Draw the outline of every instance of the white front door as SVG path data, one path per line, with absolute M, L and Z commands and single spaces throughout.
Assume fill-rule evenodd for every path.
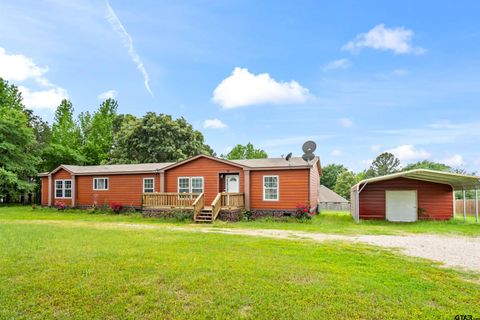
M 227 175 L 225 176 L 226 186 L 226 192 L 234 193 L 238 193 L 239 191 L 239 175 Z
M 410 222 L 417 221 L 417 192 L 414 190 L 403 190 L 401 191 L 386 191 L 386 218 L 388 221 L 405 222 Z

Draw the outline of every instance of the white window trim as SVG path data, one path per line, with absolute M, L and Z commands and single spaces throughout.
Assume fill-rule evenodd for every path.
M 202 183 L 202 192 L 204 192 L 205 191 L 204 178 L 203 176 L 193 176 L 195 177 L 190 177 L 190 193 L 193 193 L 193 185 L 192 180 L 195 179 L 201 179 Z
M 92 180 L 92 186 L 93 190 L 98 191 L 108 191 L 110 186 L 109 179 L 108 177 L 94 177 Z M 95 188 L 95 180 L 98 180 L 100 179 L 104 180 L 105 178 L 107 181 L 107 188 L 105 189 L 99 189 Z
M 202 181 L 202 192 L 206 191 L 205 190 L 204 177 L 202 176 L 191 176 L 193 177 L 186 176 L 182 176 L 177 178 L 177 192 L 180 193 L 180 179 L 188 179 L 189 183 L 189 189 L 188 193 L 192 193 L 192 188 L 193 190 L 192 183 L 192 179 L 201 179 Z
M 145 190 L 145 180 L 153 180 L 153 190 L 152 192 L 147 192 L 149 193 L 154 193 L 155 191 L 155 177 L 144 177 L 143 180 L 143 193 L 147 193 Z
M 70 181 L 70 190 L 72 195 L 73 193 L 73 184 L 72 179 L 55 179 L 54 181 L 55 189 L 54 198 L 57 199 L 72 199 L 72 196 L 68 197 L 65 197 L 65 189 L 66 191 L 65 185 L 65 181 Z M 62 187 L 61 189 L 57 188 L 57 181 L 61 181 L 62 183 Z M 57 196 L 57 190 L 62 190 L 62 196 L 60 197 Z
M 262 179 L 263 198 L 263 201 L 271 201 L 278 202 L 280 199 L 280 180 L 278 175 L 264 175 Z M 277 199 L 266 199 L 265 194 L 266 196 L 265 190 L 266 192 L 265 182 L 265 178 L 269 178 L 267 177 L 273 177 L 277 179 Z

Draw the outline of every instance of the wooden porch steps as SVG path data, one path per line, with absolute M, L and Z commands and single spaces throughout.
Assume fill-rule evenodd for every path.
M 195 219 L 195 222 L 198 223 L 212 223 L 213 216 L 212 209 L 211 207 L 204 207 L 198 214 Z

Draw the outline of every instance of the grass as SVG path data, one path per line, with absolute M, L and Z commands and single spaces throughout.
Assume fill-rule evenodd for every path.
M 348 212 L 325 212 L 308 221 L 302 223 L 292 219 L 287 222 L 280 222 L 269 219 L 262 219 L 254 221 L 245 221 L 233 223 L 222 222 L 217 220 L 212 227 L 242 228 L 281 229 L 340 234 L 389 234 L 416 233 L 429 233 L 474 236 L 480 236 L 480 223 L 476 225 L 474 216 L 468 216 L 467 221 L 463 222 L 463 217 L 457 217 L 449 221 L 420 221 L 412 223 L 393 223 L 385 221 L 362 220 L 359 224 L 355 223 Z M 17 207 L 0 207 L 0 221 L 5 220 L 71 220 L 105 222 L 120 222 L 176 225 L 180 224 L 192 227 L 199 227 L 190 221 L 182 222 L 153 218 L 144 218 L 139 214 L 91 214 L 84 210 L 69 210 L 62 212 L 53 209 L 41 208 L 33 210 L 29 207 L 15 206 Z
M 128 230 L 105 222 L 136 221 L 149 222 L 135 216 L 89 215 L 85 213 L 59 213 L 49 210 L 32 211 L 24 208 L 0 208 L 0 319 L 35 319 L 48 318 L 71 319 L 139 319 L 177 318 L 216 319 L 230 318 L 275 319 L 364 318 L 393 319 L 453 319 L 456 314 L 480 315 L 477 303 L 480 299 L 480 277 L 476 274 L 466 273 L 440 268 L 429 261 L 409 258 L 376 247 L 338 242 L 316 243 L 308 241 L 278 240 L 241 236 L 174 231 L 164 228 Z M 79 225 L 78 220 L 88 221 Z

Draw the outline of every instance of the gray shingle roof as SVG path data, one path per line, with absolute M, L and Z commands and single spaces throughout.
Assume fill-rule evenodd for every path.
M 308 163 L 304 161 L 301 157 L 292 157 L 289 162 L 282 158 L 276 158 L 254 159 L 230 160 L 230 161 L 241 165 L 254 168 L 271 167 L 307 167 Z M 315 158 L 318 159 L 318 157 Z
M 327 187 L 323 185 L 320 185 L 320 202 L 337 203 L 348 203 L 349 201 L 333 191 Z
M 130 164 L 108 165 L 86 166 L 63 165 L 64 168 L 76 174 L 98 174 L 121 173 L 149 172 L 152 172 L 162 169 L 167 166 L 173 163 L 147 163 L 143 164 Z

